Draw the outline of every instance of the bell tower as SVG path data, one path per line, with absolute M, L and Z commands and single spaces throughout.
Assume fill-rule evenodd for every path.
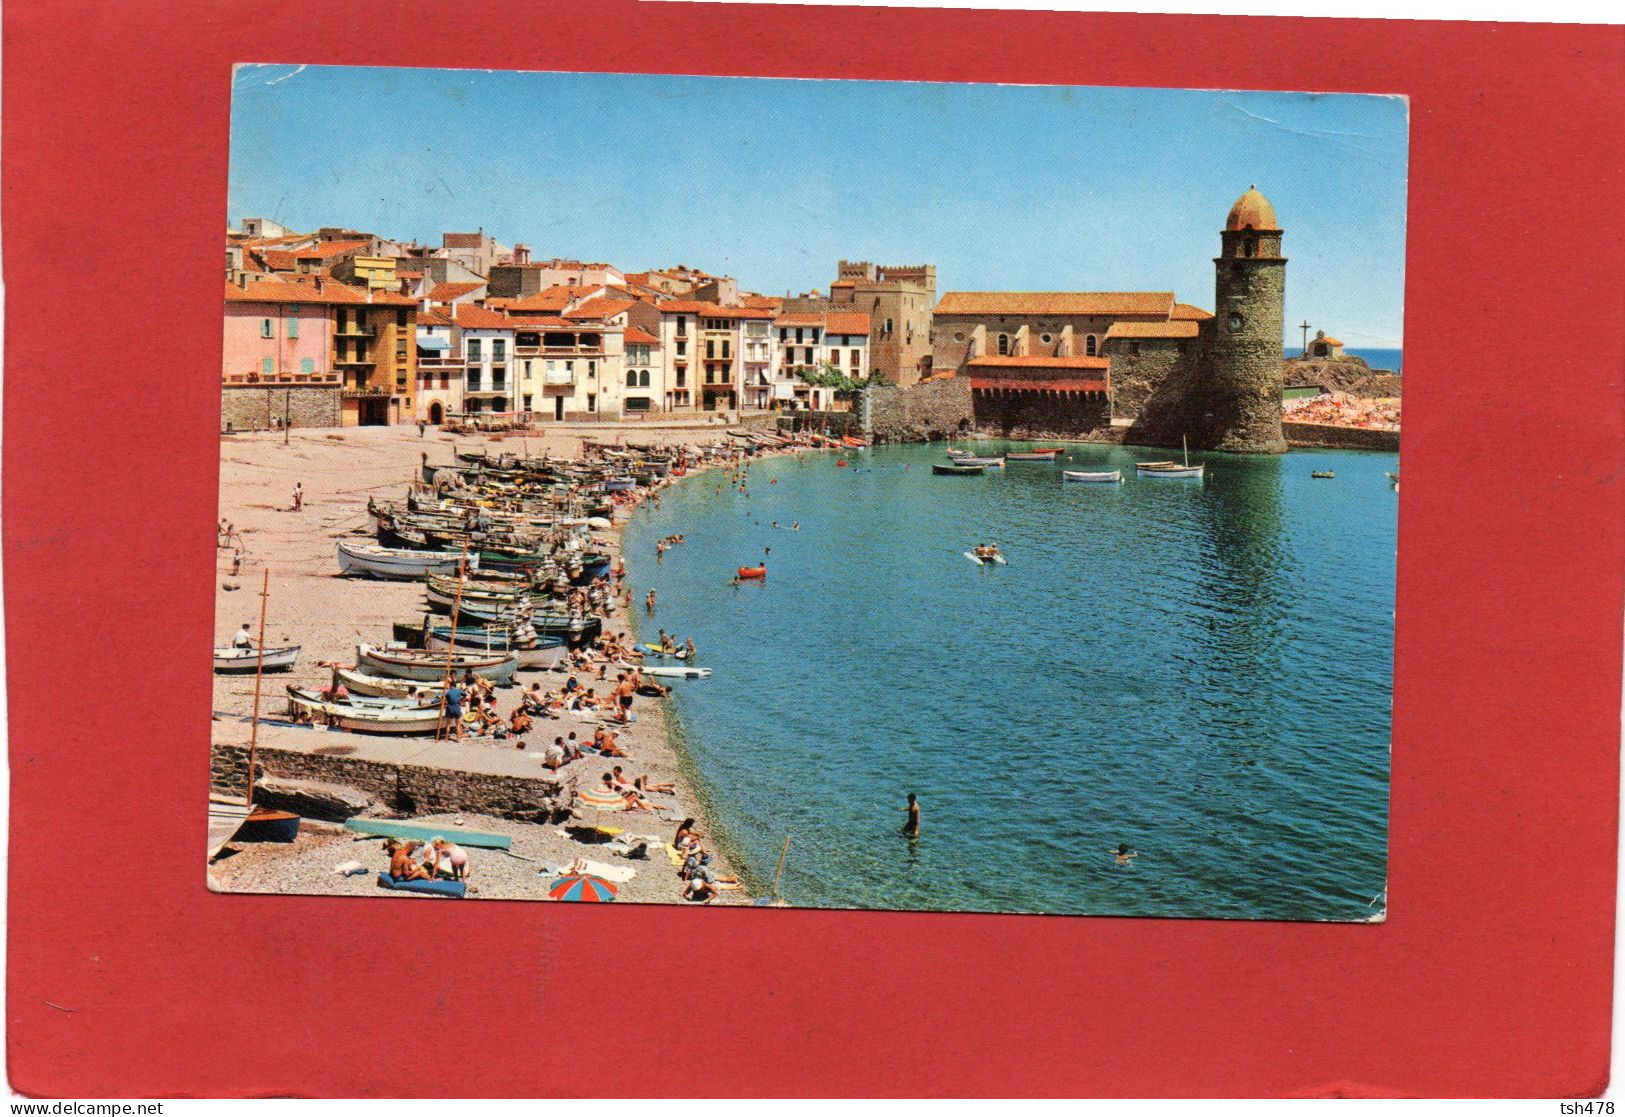
M 1201 443 L 1206 449 L 1246 453 L 1284 453 L 1287 449 L 1282 429 L 1284 289 L 1286 259 L 1281 253 L 1283 234 L 1270 201 L 1253 186 L 1230 209 L 1221 238 L 1221 256 L 1216 259 L 1215 329 L 1198 405 L 1191 409 L 1203 427 Z

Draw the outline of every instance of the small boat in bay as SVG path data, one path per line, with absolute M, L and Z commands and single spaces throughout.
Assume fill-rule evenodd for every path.
M 301 647 L 297 645 L 277 648 L 264 648 L 263 664 L 257 649 L 250 647 L 214 648 L 214 671 L 218 673 L 250 673 L 262 668 L 265 672 L 290 670 L 294 667 Z
M 979 465 L 950 464 L 946 465 L 933 463 L 932 470 L 934 474 L 949 475 L 979 475 L 984 473 L 986 466 Z
M 1007 561 L 995 546 L 986 548 L 977 548 L 963 553 L 966 558 L 980 565 L 1008 565 Z
M 1188 461 L 1188 441 L 1182 438 L 1183 462 L 1165 461 L 1136 462 L 1136 475 L 1151 477 L 1200 479 L 1204 477 L 1205 465 L 1201 463 L 1193 466 Z
M 1053 463 L 1058 460 L 1058 451 L 1008 451 L 1004 457 L 1009 461 L 1036 462 L 1044 462 Z
M 1329 471 L 1312 471 L 1311 477 L 1315 479 L 1335 479 L 1335 472 Z
M 978 466 L 988 468 L 1005 468 L 1005 457 L 986 457 L 964 456 L 958 458 L 955 464 L 962 466 Z
M 1120 470 L 1100 471 L 1084 471 L 1062 470 L 1062 482 L 1102 483 L 1107 484 L 1121 483 L 1123 479 Z
M 751 580 L 756 579 L 765 579 L 767 572 L 765 565 L 761 566 L 751 567 L 740 566 L 737 571 L 737 576 L 741 579 Z

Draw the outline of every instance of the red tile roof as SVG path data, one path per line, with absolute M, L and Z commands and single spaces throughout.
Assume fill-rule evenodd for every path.
M 857 312 L 831 312 L 825 315 L 826 332 L 843 335 L 868 335 L 870 330 L 870 318 L 868 314 Z
M 1180 339 L 1197 337 L 1200 331 L 1200 323 L 1193 320 L 1172 320 L 1161 322 L 1115 322 L 1108 329 L 1105 336 L 1107 340 L 1118 338 L 1151 339 Z
M 775 324 L 780 326 L 799 327 L 813 326 L 821 328 L 824 324 L 824 315 L 817 313 L 793 312 L 778 315 L 775 319 Z
M 573 319 L 585 319 L 604 320 L 619 314 L 637 304 L 633 301 L 612 299 L 605 297 L 597 297 L 589 300 L 574 308 L 564 312 L 563 317 Z
M 703 314 L 709 313 L 712 308 L 712 304 L 688 300 L 670 300 L 656 304 L 661 313 L 680 313 Z
M 767 296 L 752 294 L 741 295 L 741 305 L 748 308 L 759 308 L 777 310 L 781 307 L 784 300 L 779 297 Z
M 368 301 L 364 292 L 340 283 L 325 281 L 319 291 L 314 283 L 285 280 L 263 280 L 249 283 L 245 289 L 232 284 L 226 284 L 225 295 L 227 303 L 297 303 L 331 305 L 364 305 Z
M 1176 302 L 1170 316 L 1174 320 L 1203 320 L 1210 319 L 1214 316 L 1206 311 L 1192 305 Z
M 443 312 L 437 309 L 423 310 L 419 309 L 417 321 L 419 325 L 430 326 L 448 326 L 452 324 L 452 320 Z
M 624 339 L 626 344 L 635 344 L 659 347 L 660 343 L 659 339 L 636 326 L 628 326 L 625 332 Z
M 297 266 L 296 254 L 292 251 L 274 250 L 267 249 L 260 253 L 261 257 L 265 262 L 267 268 L 272 271 L 283 271 L 290 272 L 295 270 Z
M 587 291 L 597 290 L 597 287 L 585 288 L 574 288 L 564 285 L 555 285 L 530 295 L 506 301 L 507 309 L 519 311 L 535 311 L 557 313 L 561 312 L 573 301 Z M 494 306 L 497 300 L 488 300 Z
M 855 281 L 849 280 L 837 280 L 830 284 L 831 288 L 843 287 L 855 287 Z
M 451 302 L 477 291 L 485 287 L 485 283 L 453 283 L 449 282 L 437 284 L 429 293 L 429 298 L 438 302 Z
M 972 390 L 1078 391 L 1085 392 L 1107 392 L 1107 383 L 1103 380 L 1076 378 L 1064 378 L 1037 380 L 971 377 Z
M 1050 356 L 1011 356 L 983 355 L 972 359 L 967 363 L 970 368 L 1043 368 L 1066 369 L 1109 369 L 1111 360 L 1101 357 L 1075 356 L 1068 357 Z
M 936 315 L 1073 316 L 1111 317 L 1126 316 L 1169 316 L 1174 306 L 1173 292 L 947 292 L 935 308 Z
M 455 321 L 459 327 L 481 329 L 512 329 L 517 325 L 516 320 L 483 307 L 467 302 L 454 305 Z
M 349 255 L 366 250 L 371 244 L 367 241 L 330 241 L 316 244 L 300 250 L 296 254 L 299 259 L 325 259 Z

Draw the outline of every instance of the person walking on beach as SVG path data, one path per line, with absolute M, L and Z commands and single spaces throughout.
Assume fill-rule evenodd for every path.
M 427 424 L 426 420 L 419 418 L 418 425 L 420 433 L 420 440 L 425 436 Z
M 900 832 L 904 836 L 913 839 L 919 837 L 921 822 L 921 809 L 915 793 L 910 792 L 907 796 L 907 807 L 898 809 L 906 811 L 908 816 Z
M 292 510 L 296 512 L 302 511 L 303 497 L 302 482 L 296 482 L 293 493 L 293 497 Z
M 231 574 L 235 576 L 239 575 L 242 561 L 242 552 L 241 548 L 235 548 L 233 554 L 232 559 Z

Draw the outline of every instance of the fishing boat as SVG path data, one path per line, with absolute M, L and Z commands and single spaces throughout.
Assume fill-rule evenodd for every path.
M 440 706 L 438 694 L 432 696 L 421 691 L 416 695 L 393 696 L 348 694 L 338 697 L 307 687 L 290 685 L 285 688 L 289 695 L 307 702 L 326 703 L 341 706 L 351 706 L 365 710 L 388 709 L 422 709 Z
M 1062 476 L 1063 482 L 1103 483 L 1109 484 L 1122 482 L 1122 475 L 1120 470 L 1103 471 L 1082 471 L 1062 470 Z
M 340 667 L 336 669 L 337 678 L 354 695 L 397 698 L 408 698 L 414 690 L 420 695 L 438 700 L 441 690 L 439 686 L 371 674 L 355 669 Z
M 1329 471 L 1312 471 L 1311 477 L 1315 479 L 1335 479 L 1335 472 Z
M 979 465 L 972 465 L 950 464 L 946 465 L 933 463 L 932 467 L 933 473 L 945 475 L 978 475 L 985 472 L 985 466 Z
M 318 696 L 313 698 L 293 687 L 288 687 L 290 714 L 356 732 L 398 735 L 435 735 L 443 718 L 439 702 L 427 706 L 403 706 L 363 705 L 327 701 Z
M 945 451 L 946 456 L 952 459 L 958 459 L 974 456 L 974 452 L 968 449 L 949 447 Z
M 261 659 L 258 649 L 250 647 L 214 648 L 214 671 L 218 673 L 246 673 L 261 669 Z M 277 648 L 264 648 L 262 667 L 263 671 L 285 671 L 293 668 L 301 647 L 296 645 Z
M 513 652 L 441 653 L 437 651 L 401 648 L 382 648 L 363 643 L 356 648 L 356 664 L 369 673 L 436 683 L 442 681 L 448 669 L 458 675 L 468 672 L 504 685 L 511 684 L 518 665 L 517 654 Z
M 1058 459 L 1058 451 L 1008 451 L 1004 457 L 1009 461 L 1033 461 L 1055 463 Z
M 356 544 L 341 540 L 337 545 L 338 563 L 342 574 L 387 580 L 421 580 L 429 573 L 456 573 L 459 563 L 459 555 L 447 552 L 403 550 L 368 544 Z M 468 556 L 470 569 L 478 566 L 478 556 Z
M 568 653 L 568 642 L 564 637 L 530 635 L 526 640 L 516 642 L 501 631 L 472 630 L 459 627 L 455 647 L 487 652 L 512 651 L 517 655 L 519 668 L 546 670 L 554 668 L 563 662 Z M 449 626 L 434 626 L 424 630 L 422 638 L 424 650 L 439 652 L 452 647 Z
M 1183 462 L 1164 461 L 1136 462 L 1137 475 L 1152 477 L 1201 479 L 1204 475 L 1205 465 L 1200 463 L 1193 466 L 1188 461 L 1188 442 L 1182 438 L 1183 450 Z
M 964 456 L 957 459 L 955 464 L 963 466 L 980 466 L 988 468 L 1005 468 L 1005 457 L 986 457 Z

